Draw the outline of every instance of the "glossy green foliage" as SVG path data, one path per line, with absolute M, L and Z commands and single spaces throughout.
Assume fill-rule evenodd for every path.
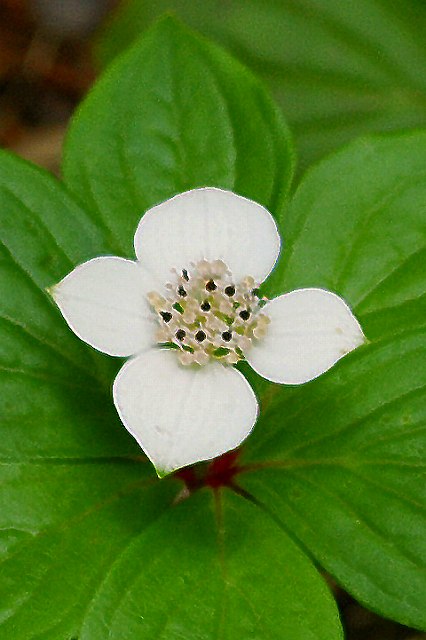
M 114 58 L 157 17 L 167 11 L 174 12 L 188 24 L 223 44 L 245 62 L 268 83 L 290 123 L 296 139 L 303 167 L 345 142 L 369 131 L 387 131 L 426 125 L 426 79 L 424 71 L 426 64 L 426 5 L 419 0 L 315 0 L 205 0 L 198 2 L 183 0 L 158 0 L 154 2 L 130 0 L 105 27 L 98 41 L 99 58 L 105 63 Z
M 7 154 L 2 152 L 0 166 L 1 235 L 0 240 L 0 368 L 1 455 L 19 460 L 41 456 L 73 456 L 114 455 L 117 442 L 103 442 L 99 437 L 104 431 L 105 421 L 115 420 L 114 411 L 108 402 L 112 362 L 87 349 L 66 327 L 46 289 L 63 277 L 77 264 L 96 254 L 109 252 L 102 235 L 56 180 L 43 172 Z M 96 419 L 91 413 L 92 405 L 98 406 Z
M 344 297 L 356 311 L 370 339 L 400 331 L 403 326 L 424 325 L 426 298 L 424 284 L 426 213 L 426 135 L 423 131 L 399 136 L 363 138 L 324 161 L 308 173 L 300 186 L 286 215 L 284 237 L 287 248 L 272 280 L 271 289 L 289 290 L 305 286 L 317 286 L 335 291 Z
M 175 507 L 135 538 L 113 565 L 107 577 L 92 603 L 82 630 L 81 640 L 109 637 L 113 640 L 132 640 L 136 638 L 183 638 L 190 640 L 206 639 L 263 638 L 281 640 L 284 636 L 297 640 L 326 640 L 340 637 L 340 626 L 327 588 L 308 559 L 275 522 L 253 505 L 227 492 L 217 495 L 215 505 L 212 493 L 203 490 L 186 502 Z
M 426 133 L 415 133 L 400 136 L 362 139 L 323 162 L 306 176 L 294 198 L 286 219 L 287 248 L 270 289 L 318 286 L 339 292 L 353 307 L 370 342 L 337 365 L 332 371 L 307 385 L 294 389 L 271 387 L 270 396 L 250 444 L 249 461 L 268 467 L 245 485 L 265 503 L 335 577 L 362 602 L 385 615 L 424 629 L 426 625 L 424 598 L 426 587 L 425 509 L 426 321 L 424 270 L 426 259 Z
M 212 506 L 212 493 L 203 493 L 179 506 L 173 505 L 183 486 L 174 479 L 158 482 L 152 469 L 117 419 L 107 390 L 113 374 L 101 365 L 111 362 L 88 349 L 68 331 L 44 288 L 64 275 L 71 265 L 109 248 L 107 242 L 61 185 L 48 175 L 5 153 L 0 161 L 1 235 L 1 386 L 0 495 L 1 517 L 0 556 L 0 638 L 58 640 L 65 638 L 100 640 L 108 633 L 111 638 L 211 638 L 241 635 L 280 638 L 284 629 L 295 638 L 338 639 L 341 635 L 337 610 L 325 584 L 310 561 L 273 520 L 240 497 L 225 496 Z
M 291 392 L 287 390 L 277 394 L 263 413 L 247 452 L 248 462 L 256 472 L 241 476 L 242 485 L 264 503 L 316 558 L 319 563 L 330 571 L 343 586 L 368 607 L 406 624 L 426 629 L 424 598 L 426 586 L 425 555 L 425 429 L 426 343 L 424 330 L 381 341 L 361 349 L 319 380 Z
M 288 210 L 281 208 L 287 197 L 293 159 L 287 130 L 261 86 L 231 58 L 166 19 L 113 66 L 82 105 L 71 128 L 65 159 L 65 186 L 43 172 L 5 153 L 0 161 L 0 640 L 131 640 L 237 638 L 337 640 L 342 637 L 336 606 L 314 563 L 326 568 L 361 601 L 388 616 L 423 629 L 425 502 L 423 475 L 425 370 L 421 276 L 424 237 L 426 134 L 366 139 L 335 155 L 307 175 Z M 267 205 L 280 222 L 285 242 L 284 256 L 269 286 L 272 293 L 300 286 L 325 286 L 344 296 L 354 307 L 370 341 L 322 377 L 300 388 L 258 386 L 263 414 L 243 450 L 244 473 L 236 476 L 241 492 L 201 490 L 188 497 L 175 477 L 160 481 L 116 416 L 109 390 L 119 363 L 83 345 L 67 328 L 46 290 L 77 264 L 94 256 L 116 253 L 131 257 L 134 228 L 144 208 L 180 190 L 210 183 L 231 188 Z M 194 82 L 208 99 L 198 115 L 188 97 Z
M 197 37 L 167 17 L 161 21 L 102 78 L 77 114 L 69 133 L 64 161 L 64 175 L 67 182 L 94 212 L 98 223 L 106 228 L 116 243 L 116 252 L 130 255 L 133 235 L 142 213 L 148 208 L 180 192 L 200 186 L 215 186 L 230 189 L 264 204 L 274 211 L 279 211 L 288 191 L 292 174 L 292 150 L 287 129 L 277 109 L 256 79 L 238 63 L 211 44 Z
M 77 264 L 96 255 L 113 253 L 117 246 L 125 252 L 132 242 L 120 225 L 133 228 L 141 209 L 163 196 L 159 183 L 169 196 L 184 186 L 176 176 L 184 174 L 181 153 L 187 156 L 186 188 L 212 180 L 234 188 L 237 180 L 243 190 L 271 206 L 286 195 L 292 158 L 285 127 L 258 83 L 237 66 L 239 78 L 229 101 L 225 98 L 235 63 L 204 43 L 197 59 L 198 41 L 170 23 L 163 23 L 141 46 L 145 63 L 168 43 L 178 48 L 189 70 L 202 66 L 203 82 L 209 83 L 209 65 L 203 56 L 211 55 L 219 89 L 212 89 L 209 98 L 218 129 L 227 135 L 216 141 L 217 157 L 208 156 L 211 118 L 194 138 L 171 138 L 168 117 L 149 142 L 149 125 L 144 143 L 155 153 L 164 126 L 165 164 L 171 157 L 170 174 L 163 164 L 153 176 L 143 178 L 144 161 L 131 163 L 116 185 L 111 183 L 118 156 L 138 147 L 129 132 L 127 140 L 109 123 L 92 147 L 99 152 L 81 182 L 73 182 L 73 162 L 87 154 L 85 123 L 90 122 L 94 101 L 115 118 L 142 86 L 153 94 L 162 90 L 162 84 L 152 88 L 155 71 L 136 76 L 128 62 L 116 72 L 130 83 L 117 108 L 102 92 L 108 88 L 107 78 L 82 107 L 68 144 L 67 176 L 84 203 L 82 209 L 61 184 L 43 172 L 5 153 L 0 158 L 1 269 L 0 380 L 1 389 L 0 490 L 1 519 L 0 556 L 0 638 L 59 640 L 81 638 L 100 640 L 105 637 L 206 638 L 265 634 L 278 639 L 284 629 L 295 638 L 341 638 L 340 624 L 335 604 L 316 568 L 277 525 L 239 497 L 228 496 L 213 510 L 210 492 L 174 507 L 183 485 L 173 478 L 159 483 L 153 470 L 116 417 L 109 391 L 118 364 L 86 347 L 70 333 L 46 290 Z M 241 135 L 234 118 L 265 124 L 260 142 Z M 259 150 L 253 161 L 252 180 L 240 169 L 246 148 Z M 187 89 L 176 87 L 177 94 L 168 96 L 168 107 L 176 112 Z M 158 73 L 174 78 L 174 59 L 169 56 Z M 132 184 L 140 179 L 146 193 L 138 203 Z M 267 170 L 268 180 L 255 182 L 255 161 L 260 177 Z M 151 123 L 156 119 L 158 103 L 153 98 Z M 239 104 L 239 91 L 249 98 Z M 200 167 L 201 149 L 207 154 Z M 265 553 L 256 553 L 261 544 Z

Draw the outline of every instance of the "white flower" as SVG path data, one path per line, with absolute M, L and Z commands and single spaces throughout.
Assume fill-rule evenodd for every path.
M 118 374 L 113 387 L 114 402 L 123 423 L 154 464 L 159 476 L 196 462 L 216 457 L 238 446 L 249 434 L 258 418 L 258 404 L 255 395 L 245 378 L 233 365 L 244 357 L 258 374 L 274 382 L 293 385 L 304 383 L 318 376 L 364 341 L 363 331 L 345 302 L 333 293 L 317 288 L 297 290 L 269 301 L 259 296 L 257 289 L 274 267 L 280 250 L 280 240 L 274 220 L 268 211 L 258 204 L 233 193 L 214 188 L 202 188 L 183 193 L 149 210 L 140 221 L 134 240 L 137 262 L 116 257 L 99 257 L 80 265 L 52 289 L 51 293 L 71 329 L 89 345 L 109 355 L 130 357 Z

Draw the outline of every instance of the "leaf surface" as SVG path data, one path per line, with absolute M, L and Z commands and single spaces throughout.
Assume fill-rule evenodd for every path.
M 1 213 L 0 238 L 0 396 L 1 433 L 0 458 L 17 459 L 43 457 L 86 457 L 117 454 L 121 450 L 126 453 L 138 451 L 123 431 L 110 401 L 109 388 L 117 363 L 101 356 L 85 345 L 69 331 L 47 290 L 69 272 L 76 264 L 101 253 L 109 253 L 107 242 L 82 210 L 56 180 L 46 173 L 6 153 L 2 153 L 0 160 L 0 191 Z M 104 437 L 107 423 L 113 424 L 110 444 Z
M 236 188 L 279 209 L 287 191 L 291 162 L 286 131 L 269 99 L 253 78 L 219 52 L 166 22 L 133 55 L 137 57 L 118 71 L 128 91 L 119 108 L 129 107 L 121 122 L 137 126 L 126 136 L 112 125 L 120 113 L 107 76 L 82 107 L 69 142 L 68 153 L 73 155 L 73 144 L 80 148 L 69 162 L 70 182 L 81 203 L 51 176 L 7 154 L 0 155 L 0 429 L 0 601 L 0 638 L 19 640 L 105 639 L 105 633 L 121 638 L 143 631 L 145 637 L 215 638 L 245 634 L 279 639 L 283 628 L 291 637 L 339 640 L 341 633 L 336 606 L 314 565 L 270 518 L 240 497 L 228 496 L 215 513 L 211 504 L 212 493 L 202 492 L 176 507 L 183 496 L 176 479 L 157 481 L 154 471 L 117 418 L 109 390 L 119 362 L 102 356 L 79 341 L 67 328 L 47 290 L 76 265 L 95 256 L 121 251 L 129 256 L 134 227 L 143 208 L 183 187 L 216 178 L 217 183 Z M 151 119 L 142 145 L 138 133 L 146 114 L 138 120 L 138 100 L 167 67 L 172 82 L 175 72 L 173 57 L 167 47 L 180 56 L 190 75 L 196 68 L 202 87 L 207 89 L 218 140 L 207 132 L 201 141 L 187 132 L 170 151 L 170 117 L 176 133 L 186 129 L 181 123 L 189 98 L 189 84 L 164 100 L 167 117 L 163 120 L 159 109 L 158 131 L 150 137 L 155 120 L 155 92 L 162 89 L 159 82 L 151 95 Z M 241 134 L 234 121 L 241 117 L 263 133 L 258 143 Z M 93 143 L 86 134 L 105 118 L 109 121 Z M 162 166 L 157 175 L 152 155 L 159 145 Z M 91 112 L 98 91 L 106 112 Z M 200 160 L 210 141 L 213 146 L 203 169 Z M 244 174 L 245 151 L 250 152 L 250 172 Z M 149 73 L 137 67 L 140 61 L 149 66 Z M 106 632 L 104 622 L 111 616 L 111 625 Z M 135 614 L 132 600 L 144 617 Z M 157 55 L 164 45 L 164 61 Z M 273 155 L 282 146 L 286 153 Z
M 176 194 L 196 187 L 213 186 L 231 190 L 266 205 L 278 218 L 287 195 L 292 173 L 293 155 L 288 132 L 277 109 L 256 79 L 242 66 L 213 45 L 197 37 L 169 17 L 158 23 L 106 72 L 79 110 L 69 132 L 63 166 L 66 184 L 91 207 L 93 218 L 109 232 L 116 246 L 116 252 L 128 256 L 132 251 L 133 234 L 142 214 L 150 207 Z
M 263 0 L 235 0 L 225 3 L 220 0 L 205 0 L 199 3 L 191 3 L 184 0 L 158 0 L 154 3 L 133 0 L 124 4 L 113 20 L 108 22 L 99 39 L 98 47 L 99 57 L 105 64 L 126 48 L 155 19 L 164 12 L 173 11 L 189 25 L 226 46 L 268 83 L 289 121 L 297 143 L 302 167 L 308 166 L 317 159 L 355 137 L 370 132 L 398 130 L 426 125 L 426 48 L 424 35 L 426 28 L 426 6 L 418 0 L 360 0 L 355 4 L 350 0 Z
M 139 637 L 149 639 L 216 639 L 249 638 L 309 640 L 340 638 L 340 626 L 334 605 L 326 586 L 306 557 L 270 518 L 248 502 L 227 492 L 218 495 L 215 506 L 211 492 L 202 491 L 183 504 L 179 505 L 138 536 L 114 564 L 90 608 L 81 635 L 82 640 L 108 637 L 112 640 L 129 640 Z
M 424 597 L 426 589 L 426 495 L 425 491 L 426 411 L 426 387 L 424 262 L 426 255 L 426 134 L 421 132 L 399 136 L 365 138 L 345 148 L 310 171 L 299 187 L 287 216 L 287 248 L 270 289 L 318 286 L 331 289 L 349 301 L 366 334 L 368 343 L 340 361 L 330 372 L 308 384 L 297 388 L 270 388 L 263 400 L 264 409 L 252 437 L 247 444 L 247 457 L 256 473 L 244 480 L 244 486 L 262 501 L 336 579 L 360 601 L 383 615 L 422 629 L 426 628 Z

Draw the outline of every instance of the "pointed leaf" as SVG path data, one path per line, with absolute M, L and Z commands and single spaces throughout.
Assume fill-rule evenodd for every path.
M 424 326 L 425 320 L 424 264 L 426 257 L 426 132 L 416 132 L 401 135 L 363 138 L 322 162 L 308 174 L 298 190 L 286 217 L 286 235 L 287 248 L 270 284 L 271 289 L 279 288 L 290 290 L 296 287 L 315 286 L 327 288 L 341 295 L 351 306 L 370 340 L 397 332 L 405 326 Z
M 109 229 L 116 242 L 116 252 L 129 256 L 134 232 L 141 216 L 148 208 L 176 194 L 195 187 L 214 186 L 229 189 L 263 204 L 277 214 L 287 193 L 292 171 L 292 152 L 287 130 L 276 108 L 258 81 L 242 66 L 213 45 L 197 37 L 171 18 L 161 21 L 108 70 L 81 107 L 74 120 L 67 141 L 64 162 L 65 181 L 92 208 L 93 218 Z
M 207 640 L 258 637 L 266 640 L 287 637 L 293 640 L 336 640 L 342 637 L 337 612 L 326 586 L 309 561 L 272 519 L 241 498 L 225 494 L 222 504 L 213 505 L 212 495 L 203 491 L 171 511 L 140 534 L 116 561 L 93 601 L 82 629 L 81 640 L 93 640 L 107 636 L 112 640 L 178 638 Z
M 248 459 L 257 473 L 242 476 L 243 486 L 268 507 L 338 581 L 362 603 L 385 616 L 414 627 L 426 629 L 424 598 L 426 587 L 426 550 L 425 433 L 426 402 L 425 333 L 421 330 L 364 348 L 342 360 L 338 372 L 331 372 L 309 385 L 277 394 L 257 424 Z
M 60 280 L 77 263 L 97 254 L 108 251 L 108 246 L 101 231 L 97 229 L 56 180 L 46 173 L 6 153 L 0 155 L 0 337 L 0 404 L 1 426 L 0 455 L 14 460 L 37 456 L 62 457 L 109 455 L 137 450 L 123 431 L 111 402 L 109 386 L 116 363 L 102 358 L 78 340 L 69 330 L 45 288 Z M 111 439 L 105 438 L 106 429 Z
M 2 530 L 0 540 L 0 599 L 2 604 L 0 618 L 0 637 L 27 640 L 38 637 L 48 640 L 59 640 L 79 636 L 84 615 L 111 565 L 131 540 L 158 518 L 171 501 L 175 487 L 161 483 L 152 484 L 152 471 L 149 465 L 130 460 L 99 459 L 88 460 L 38 460 L 30 462 L 0 462 Z
M 271 387 L 264 397 L 262 415 L 247 446 L 247 458 L 256 469 L 264 469 L 243 485 L 266 504 L 347 590 L 367 606 L 388 617 L 422 629 L 426 628 L 424 597 L 426 590 L 426 496 L 424 489 L 426 434 L 425 294 L 424 287 L 426 175 L 426 133 L 414 133 L 401 136 L 363 139 L 319 164 L 303 181 L 288 213 L 288 245 L 272 287 L 321 286 L 335 291 L 350 303 L 370 343 L 352 352 L 324 376 L 298 389 Z
M 426 45 L 424 35 L 426 28 L 426 6 L 418 0 L 359 0 L 355 4 L 350 0 L 279 0 L 235 0 L 225 3 L 214 0 L 191 2 L 184 0 L 157 0 L 151 3 L 140 0 L 132 0 L 120 6 L 115 18 L 107 23 L 98 45 L 100 59 L 106 64 L 129 45 L 153 20 L 164 12 L 173 11 L 189 25 L 226 46 L 265 80 L 273 91 L 291 125 L 301 157 L 302 166 L 309 166 L 313 161 L 346 142 L 369 131 L 387 131 L 426 125 Z

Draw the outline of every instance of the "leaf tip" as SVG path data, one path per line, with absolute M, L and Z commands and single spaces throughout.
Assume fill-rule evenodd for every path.
M 173 33 L 185 31 L 185 25 L 172 11 L 168 11 L 158 18 L 152 27 L 152 30 L 163 32 L 168 35 L 175 34 Z

